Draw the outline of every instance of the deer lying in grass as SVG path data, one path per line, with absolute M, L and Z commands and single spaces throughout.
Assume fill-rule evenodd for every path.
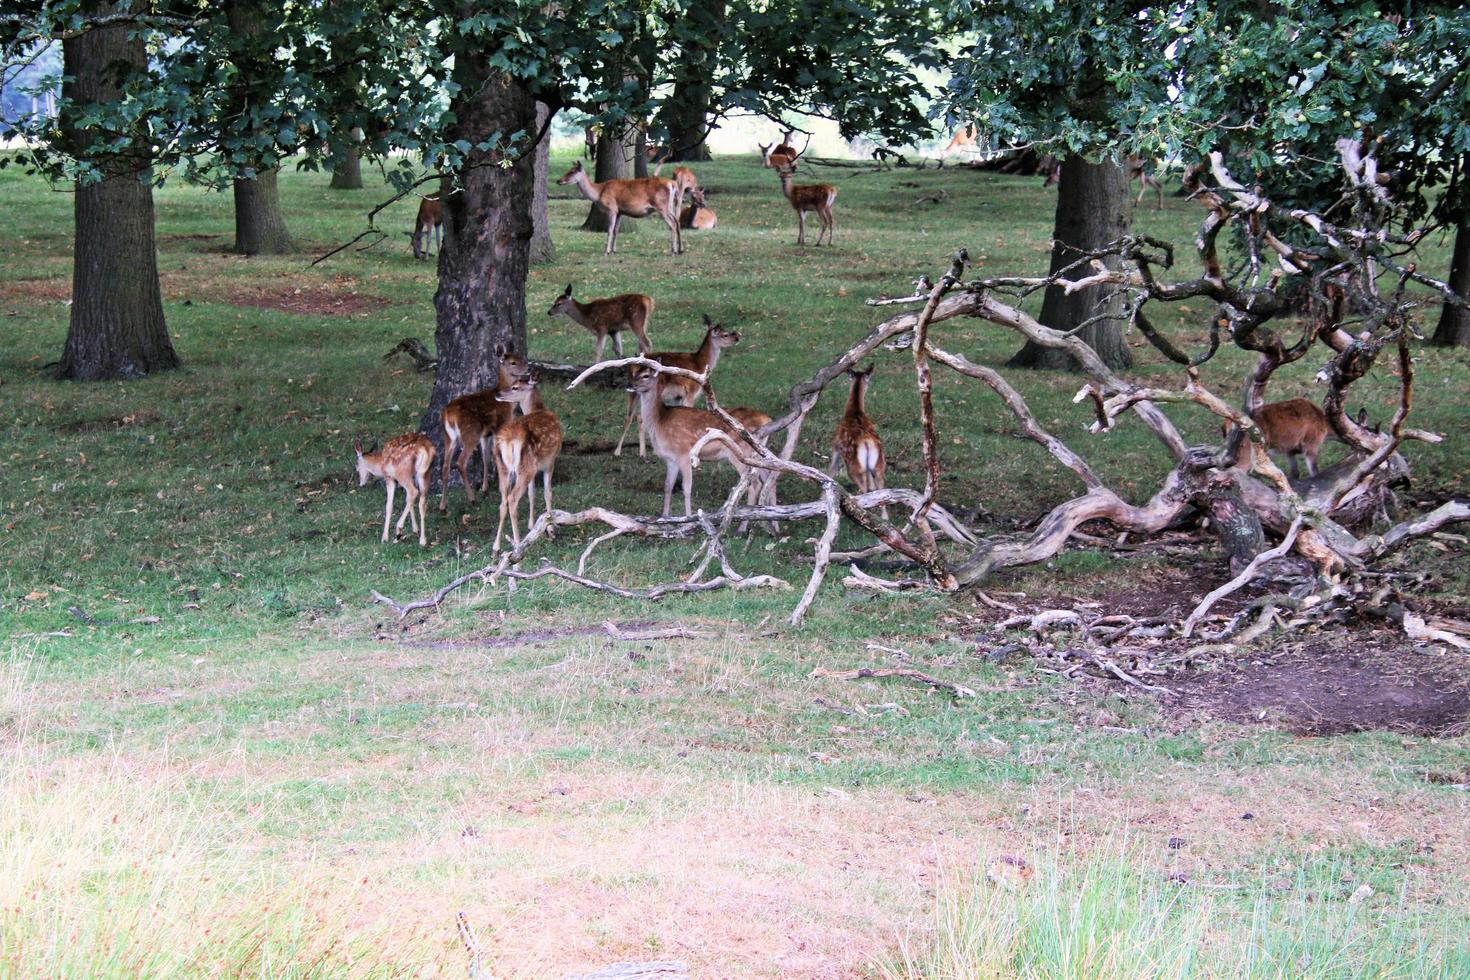
M 401 534 L 405 519 L 411 519 L 421 546 L 426 546 L 427 473 L 436 454 L 435 448 L 427 437 L 416 433 L 391 438 L 381 450 L 364 452 L 360 442 L 354 442 L 359 486 L 366 486 L 372 477 L 377 476 L 384 480 L 387 495 L 382 540 L 387 543 L 396 487 L 401 486 L 405 489 L 405 503 L 395 531 L 395 538 Z M 417 515 L 413 512 L 417 503 Z
M 1267 452 L 1285 453 L 1288 459 L 1291 480 L 1299 479 L 1297 457 L 1303 458 L 1308 477 L 1316 476 L 1319 451 L 1326 440 L 1341 441 L 1332 431 L 1325 413 L 1313 402 L 1303 397 L 1263 405 L 1252 417 L 1265 439 Z M 1254 443 L 1247 437 L 1241 440 L 1235 465 L 1249 470 L 1254 458 Z M 1226 439 L 1231 436 L 1235 426 L 1227 421 L 1221 425 Z M 1358 424 L 1366 427 L 1366 410 L 1359 412 Z
M 416 259 L 424 260 L 428 258 L 428 238 L 432 233 L 436 252 L 442 247 L 442 209 L 439 196 L 436 192 L 421 199 L 415 223 L 414 231 L 410 234 L 412 250 Z
M 523 415 L 509 420 L 495 435 L 494 450 L 501 499 L 498 525 L 493 550 L 499 551 L 504 524 L 508 513 L 510 518 L 513 548 L 521 543 L 516 515 L 522 496 L 528 500 L 528 531 L 534 523 L 534 481 L 538 473 L 543 477 L 546 512 L 552 509 L 551 483 L 552 472 L 563 442 L 563 429 L 556 415 L 542 407 L 534 379 L 523 379 L 498 392 L 496 398 L 502 403 L 519 407 Z
M 874 368 L 870 366 L 867 371 L 847 370 L 852 380 L 848 399 L 834 436 L 829 472 L 835 476 L 839 466 L 845 464 L 848 475 L 861 493 L 883 489 L 886 465 L 882 442 L 875 425 L 865 411 L 865 394 Z M 889 519 L 885 505 L 882 510 L 884 520 Z
M 455 398 L 447 404 L 441 415 L 444 453 L 441 472 L 440 512 L 446 512 L 451 469 L 457 461 L 457 468 L 471 504 L 475 502 L 475 490 L 467 472 L 470 457 L 478 447 L 481 454 L 482 467 L 481 494 L 488 493 L 491 464 L 491 443 L 496 432 L 512 415 L 513 407 L 496 400 L 496 392 L 530 376 L 530 368 L 526 359 L 511 352 L 502 345 L 495 350 L 499 363 L 498 386 Z
M 605 254 L 613 254 L 615 250 L 619 215 L 638 218 L 657 213 L 671 230 L 671 254 L 679 254 L 683 251 L 678 222 L 679 202 L 674 181 L 657 177 L 637 179 L 613 179 L 601 182 L 591 181 L 581 162 L 577 161 L 568 173 L 557 180 L 558 185 L 576 184 L 585 197 L 600 206 L 607 215 L 609 224 Z
M 692 469 L 691 450 L 706 432 L 714 428 L 722 434 L 701 447 L 700 459 L 725 459 L 742 475 L 747 470 L 746 453 L 741 451 L 740 440 L 718 416 L 702 409 L 666 405 L 660 395 L 659 374 L 646 370 L 634 377 L 632 391 L 638 401 L 643 430 L 648 432 L 655 454 L 666 463 L 666 477 L 661 516 L 669 517 L 673 488 L 677 479 L 682 482 L 686 518 L 692 514 Z M 753 480 L 746 494 L 747 503 L 754 505 L 760 487 Z
M 691 205 L 681 210 L 680 223 L 681 228 L 688 229 L 713 230 L 717 225 L 717 218 L 715 212 L 707 206 L 704 191 L 700 188 L 696 187 L 691 190 Z
M 829 184 L 795 185 L 791 182 L 793 170 L 783 168 L 778 171 L 783 193 L 799 217 L 799 231 L 797 244 L 805 244 L 805 228 L 806 214 L 810 211 L 816 211 L 822 226 L 815 245 L 821 245 L 823 233 L 827 235 L 829 246 L 833 241 L 832 236 L 835 229 L 835 220 L 832 214 L 832 207 L 837 195 L 837 189 Z
M 569 283 L 564 292 L 552 303 L 547 316 L 566 315 L 574 322 L 591 331 L 597 338 L 595 361 L 601 361 L 607 340 L 611 337 L 616 356 L 623 357 L 623 351 L 620 334 L 625 327 L 635 335 L 640 353 L 646 353 L 652 349 L 646 331 L 647 323 L 655 307 L 654 299 L 646 294 L 630 293 L 581 303 L 572 298 L 573 284 Z
M 705 335 L 699 347 L 693 352 L 650 352 L 643 355 L 666 366 L 680 368 L 701 374 L 714 369 L 723 350 L 740 342 L 740 334 L 714 323 L 704 315 Z M 693 406 L 703 393 L 699 384 L 690 379 L 676 376 L 658 375 L 661 397 L 664 402 L 676 405 Z M 638 418 L 639 452 L 640 458 L 646 455 L 645 432 L 642 419 L 637 410 L 637 397 L 630 392 L 627 419 L 613 454 L 620 457 L 623 444 L 634 420 Z

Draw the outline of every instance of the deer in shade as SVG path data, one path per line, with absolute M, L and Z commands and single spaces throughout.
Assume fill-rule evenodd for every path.
M 666 366 L 680 368 L 699 374 L 712 372 L 720 357 L 722 351 L 740 342 L 740 334 L 713 322 L 706 314 L 704 318 L 705 334 L 699 347 L 694 352 L 648 352 L 644 356 Z M 689 378 L 660 374 L 657 378 L 662 400 L 671 404 L 693 406 L 703 393 L 699 384 Z M 637 411 L 637 397 L 631 393 L 624 429 L 613 452 L 614 456 L 620 456 L 623 444 L 634 419 L 638 419 L 640 456 L 646 455 L 645 433 L 641 416 Z
M 421 434 L 413 433 L 392 438 L 379 450 L 364 451 L 360 442 L 354 444 L 359 486 L 365 486 L 375 476 L 383 479 L 387 496 L 382 536 L 383 543 L 388 541 L 396 488 L 402 486 L 405 492 L 405 504 L 395 530 L 395 537 L 401 534 L 406 519 L 411 519 L 413 528 L 418 533 L 420 546 L 426 546 L 426 522 L 427 476 L 436 452 L 430 440 Z
M 429 254 L 428 240 L 432 234 L 436 253 L 442 246 L 442 209 L 439 196 L 436 192 L 421 199 L 415 222 L 414 232 L 410 233 L 412 251 L 416 259 L 426 260 Z
M 870 366 L 866 371 L 847 370 L 852 380 L 847 403 L 834 435 L 829 472 L 835 476 L 840 465 L 844 465 L 850 478 L 861 493 L 884 488 L 886 464 L 882 441 L 874 424 L 865 409 L 865 396 L 874 368 Z M 884 519 L 889 518 L 885 505 L 882 510 Z
M 661 395 L 656 372 L 645 371 L 634 378 L 631 392 L 637 397 L 643 430 L 647 432 L 655 454 L 666 463 L 666 472 L 662 516 L 669 517 L 673 488 L 676 482 L 682 482 L 686 517 L 692 514 L 692 449 L 708 431 L 715 430 L 720 434 L 700 449 L 700 459 L 724 459 L 743 475 L 749 465 L 746 456 L 748 450 L 722 419 L 707 410 L 665 404 Z M 746 493 L 747 504 L 754 505 L 761 487 L 753 480 Z
M 1326 416 L 1320 407 L 1306 398 L 1295 398 L 1264 405 L 1251 416 L 1265 439 L 1265 451 L 1287 454 L 1291 480 L 1299 479 L 1298 456 L 1304 461 L 1307 477 L 1315 476 L 1317 470 L 1317 460 L 1323 443 L 1329 439 L 1341 441 L 1332 431 Z M 1248 469 L 1252 465 L 1255 448 L 1251 438 L 1244 437 L 1237 452 L 1236 465 Z M 1235 426 L 1227 421 L 1221 426 L 1227 440 L 1232 434 Z M 1366 427 L 1366 409 L 1358 415 L 1358 424 Z
M 441 513 L 447 511 L 447 496 L 452 468 L 457 468 L 471 505 L 475 500 L 475 489 L 468 475 L 468 462 L 477 448 L 481 453 L 482 471 L 480 494 L 488 493 L 492 442 L 495 433 L 512 415 L 514 407 L 496 400 L 496 392 L 530 376 L 530 366 L 525 358 L 511 352 L 503 344 L 496 349 L 499 367 L 497 386 L 461 396 L 450 401 L 441 414 L 443 456 L 441 474 L 441 494 L 439 505 Z
M 522 497 L 526 497 L 528 509 L 528 531 L 534 523 L 534 485 L 537 474 L 542 475 L 546 512 L 552 509 L 551 481 L 553 469 L 563 443 L 563 429 L 556 415 L 540 405 L 535 379 L 523 379 L 498 392 L 496 396 L 502 403 L 518 406 L 523 414 L 510 420 L 495 434 L 494 451 L 501 500 L 498 525 L 493 550 L 499 551 L 506 516 L 510 518 L 513 548 L 520 545 L 520 537 L 516 515 Z

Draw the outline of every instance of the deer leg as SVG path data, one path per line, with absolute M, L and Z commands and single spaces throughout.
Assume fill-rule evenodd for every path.
M 426 533 L 427 521 L 426 517 L 427 497 L 427 482 L 423 480 L 417 497 L 419 514 L 419 542 L 422 548 L 427 545 Z
M 535 520 L 534 508 L 536 472 L 533 468 L 530 473 L 517 479 L 517 486 L 524 486 L 528 507 L 528 530 Z
M 462 433 L 457 461 L 457 469 L 467 494 L 469 503 L 473 504 L 475 500 L 474 484 L 468 476 L 468 466 L 470 458 L 478 441 L 469 438 L 473 433 Z M 482 486 L 482 494 L 486 488 Z
M 413 516 L 414 492 L 412 484 L 404 484 L 404 506 L 396 525 L 394 536 L 395 541 L 401 537 L 404 524 L 406 520 Z
M 666 459 L 666 476 L 661 516 L 666 518 L 670 516 L 671 499 L 675 481 L 679 474 L 676 461 Z
M 662 212 L 662 216 L 671 229 L 671 254 L 677 255 L 682 253 L 681 231 L 679 226 L 677 205 L 671 215 L 668 211 Z
M 629 405 L 624 429 L 613 452 L 613 456 L 620 456 L 624 441 L 633 422 L 637 408 L 637 394 L 629 393 Z M 640 418 L 640 456 L 642 456 L 642 445 L 641 441 L 642 431 Z
M 510 489 L 507 482 L 508 477 L 506 468 L 497 451 L 496 458 L 496 465 L 500 497 L 499 516 L 496 535 L 492 550 L 496 552 L 500 551 L 502 534 L 507 514 L 507 506 Z
M 835 478 L 839 477 L 839 468 L 843 463 L 843 456 L 840 451 L 834 447 L 830 457 L 828 471 L 829 475 Z
M 389 531 L 393 509 L 395 485 L 391 478 L 385 478 L 385 486 L 387 498 L 382 536 L 381 540 L 385 543 L 389 541 Z
M 824 209 L 824 215 L 827 226 L 828 245 L 832 246 L 834 241 L 835 223 L 835 218 L 829 206 Z
M 805 222 L 806 212 L 803 210 L 798 210 L 799 226 L 799 231 L 797 245 L 805 244 Z
M 615 332 L 610 335 L 616 357 L 623 358 L 623 347 L 621 342 L 620 333 Z M 601 359 L 599 355 L 599 360 Z
M 1288 454 L 1288 459 L 1290 475 L 1290 479 L 1294 481 L 1299 478 L 1299 472 L 1297 459 L 1299 454 L 1294 451 Z
M 482 465 L 482 478 L 480 486 L 480 492 L 487 497 L 490 485 L 490 474 L 494 449 L 494 443 L 493 434 L 486 434 L 481 436 L 478 442 Z
M 680 461 L 680 476 L 683 486 L 683 493 L 685 505 L 685 511 L 684 515 L 686 518 L 692 516 L 692 462 L 686 454 Z
M 615 254 L 616 238 L 618 228 L 619 216 L 617 209 L 610 209 L 603 207 L 608 216 L 609 226 L 607 240 L 605 250 L 605 254 Z
M 452 461 L 455 453 L 457 442 L 447 428 L 444 434 L 444 455 L 441 468 L 441 494 L 439 504 L 439 509 L 441 513 L 447 512 L 447 493 L 450 475 L 452 471 Z
M 542 472 L 543 481 L 545 508 L 545 513 L 548 517 L 548 522 L 552 507 L 551 482 L 554 463 Z M 552 536 L 552 526 L 548 523 L 547 534 L 548 538 Z
M 603 353 L 606 345 L 607 337 L 606 333 L 598 336 L 594 356 L 594 363 L 599 362 L 603 359 Z
M 1317 455 L 1316 452 L 1303 452 L 1302 458 L 1308 477 L 1314 477 L 1317 471 L 1316 460 Z

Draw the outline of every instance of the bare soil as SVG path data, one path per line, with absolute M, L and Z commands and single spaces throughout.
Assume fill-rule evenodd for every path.
M 355 290 L 305 287 L 280 291 L 251 287 L 250 289 L 234 292 L 225 300 L 232 305 L 271 310 L 299 315 L 322 316 L 335 316 L 359 314 L 381 309 L 390 305 L 391 301 L 385 297 L 360 293 Z

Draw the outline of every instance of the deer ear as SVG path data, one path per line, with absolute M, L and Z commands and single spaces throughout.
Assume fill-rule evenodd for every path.
M 1361 407 L 1356 417 L 1357 424 L 1361 427 L 1367 427 L 1367 412 L 1366 407 Z
M 572 294 L 573 290 L 573 283 L 568 283 L 562 295 L 569 298 Z
M 354 449 L 357 455 L 363 455 L 363 448 L 360 440 L 354 440 Z

